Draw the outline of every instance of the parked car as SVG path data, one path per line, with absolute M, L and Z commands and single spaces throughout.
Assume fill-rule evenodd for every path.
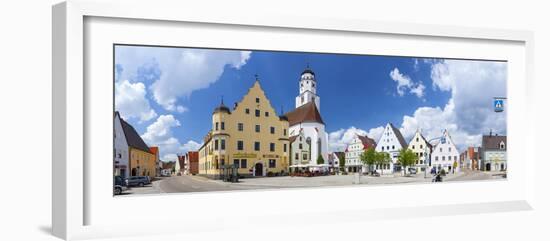
M 127 180 L 125 180 L 120 176 L 114 176 L 114 187 L 113 191 L 114 195 L 119 195 L 123 193 L 124 191 L 129 190 L 127 182 Z
M 417 169 L 415 168 L 409 168 L 408 170 L 410 174 L 417 174 Z
M 131 187 L 133 186 L 137 186 L 142 187 L 151 183 L 150 180 L 151 179 L 147 176 L 132 176 L 127 178 L 127 185 Z

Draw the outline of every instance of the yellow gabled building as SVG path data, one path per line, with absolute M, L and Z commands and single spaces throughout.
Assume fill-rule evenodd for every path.
M 129 171 L 129 176 L 148 176 L 152 179 L 156 174 L 156 156 L 150 149 L 132 126 L 120 117 L 121 124 L 128 147 Z M 158 153 L 158 148 L 156 150 Z
M 289 161 L 289 144 L 288 131 L 289 123 L 287 117 L 278 115 L 261 87 L 260 83 L 258 78 L 240 102 L 236 103 L 232 110 L 223 104 L 223 99 L 219 106 L 214 109 L 212 116 L 212 128 L 204 139 L 204 143 L 199 150 L 199 174 L 218 179 L 228 167 L 233 166 L 237 167 L 239 176 L 274 176 L 288 173 Z

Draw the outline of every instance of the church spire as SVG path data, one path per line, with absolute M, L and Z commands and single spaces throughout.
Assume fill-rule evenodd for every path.
M 296 97 L 296 108 L 297 108 L 310 102 L 315 102 L 317 109 L 320 109 L 320 98 L 317 94 L 316 90 L 317 86 L 317 82 L 315 76 L 315 74 L 311 68 L 309 62 L 308 62 L 304 71 L 301 73 L 299 85 L 299 96 Z

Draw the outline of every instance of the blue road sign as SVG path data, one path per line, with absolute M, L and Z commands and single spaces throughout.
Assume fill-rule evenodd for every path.
M 502 99 L 495 99 L 494 102 L 494 111 L 497 112 L 503 112 L 504 110 L 504 100 Z

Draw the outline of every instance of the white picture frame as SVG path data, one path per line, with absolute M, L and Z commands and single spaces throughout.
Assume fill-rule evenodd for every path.
M 343 222 L 402 217 L 413 217 L 522 210 L 533 209 L 535 170 L 534 133 L 532 101 L 533 67 L 533 35 L 530 31 L 504 30 L 402 23 L 360 21 L 348 19 L 307 18 L 250 13 L 245 16 L 208 14 L 207 9 L 195 9 L 182 2 L 172 1 L 133 2 L 119 1 L 101 2 L 73 0 L 58 4 L 53 7 L 53 162 L 52 226 L 54 235 L 64 239 L 76 239 L 178 232 L 205 232 L 205 226 L 226 229 L 239 228 L 239 224 L 251 217 L 255 217 L 254 225 L 291 225 L 299 222 L 285 217 L 292 214 L 300 214 L 301 219 L 316 223 L 323 222 L 319 217 L 328 215 L 330 222 Z M 140 228 L 131 222 L 121 223 L 109 223 L 106 219 L 110 214 L 112 202 L 99 200 L 97 196 L 105 194 L 93 190 L 102 184 L 90 184 L 89 178 L 94 179 L 93 174 L 85 175 L 91 170 L 101 170 L 101 167 L 86 160 L 96 140 L 85 141 L 90 131 L 87 125 L 97 105 L 90 105 L 89 100 L 101 90 L 110 97 L 112 89 L 85 82 L 86 68 L 93 67 L 87 62 L 86 27 L 86 19 L 111 19 L 100 24 L 114 24 L 108 21 L 154 23 L 146 27 L 155 32 L 155 27 L 169 23 L 177 28 L 181 24 L 200 24 L 227 29 L 244 29 L 252 34 L 262 31 L 266 34 L 282 34 L 286 32 L 313 33 L 319 35 L 334 34 L 335 38 L 356 34 L 360 37 L 364 35 L 423 41 L 447 41 L 457 46 L 471 42 L 480 46 L 510 46 L 510 50 L 498 52 L 498 47 L 491 49 L 492 56 L 510 61 L 511 69 L 510 76 L 519 77 L 509 81 L 509 132 L 510 160 L 521 155 L 522 162 L 510 163 L 511 168 L 508 180 L 501 182 L 475 182 L 437 185 L 406 185 L 363 187 L 320 188 L 304 190 L 276 190 L 245 192 L 227 192 L 200 194 L 162 195 L 114 199 L 117 205 L 136 207 L 145 203 L 185 203 L 189 205 L 213 206 L 220 197 L 230 200 L 229 204 L 239 210 L 239 201 L 256 199 L 261 204 L 250 204 L 249 207 L 260 209 L 259 213 L 251 215 L 233 210 L 220 211 L 216 209 L 188 213 L 189 220 L 180 219 L 177 230 L 166 222 L 148 225 L 151 229 Z M 366 197 L 365 190 L 385 198 L 369 201 L 372 206 L 350 208 L 324 207 L 313 205 L 308 209 L 293 209 L 287 206 L 264 208 L 270 200 L 280 200 L 285 197 L 313 198 L 325 195 Z M 439 200 L 427 200 L 429 196 L 413 197 L 407 203 L 389 200 L 397 192 L 445 192 L 446 187 L 452 187 L 462 191 Z M 299 49 L 315 51 L 318 46 L 303 46 L 295 46 L 273 46 L 267 48 Z M 483 58 L 483 50 L 476 54 L 464 50 L 460 58 Z M 404 55 L 402 50 L 394 50 L 385 54 Z M 230 42 L 225 47 L 232 44 L 237 48 L 245 43 Z M 435 50 L 425 54 L 434 57 L 439 56 Z M 483 191 L 488 189 L 495 190 L 492 196 Z M 132 220 L 131 214 L 125 214 L 125 220 Z M 139 40 L 128 38 L 133 44 L 138 44 Z M 90 221 L 93 214 L 100 218 Z M 162 45 L 172 45 L 167 39 Z M 260 44 L 251 48 L 266 48 Z M 100 215 L 101 209 L 110 210 Z M 89 31 L 101 33 L 97 28 Z M 109 38 L 97 41 L 114 41 Z M 231 222 L 223 216 L 231 216 Z M 216 45 L 215 41 L 205 45 Z M 142 41 L 156 41 L 154 38 Z M 472 195 L 465 198 L 459 195 Z

